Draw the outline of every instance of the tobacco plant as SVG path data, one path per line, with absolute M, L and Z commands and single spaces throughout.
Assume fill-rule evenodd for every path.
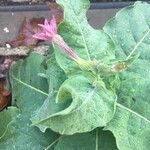
M 0 149 L 7 150 L 25 150 L 29 149 L 42 150 L 102 150 L 148 150 L 150 146 L 150 51 L 150 5 L 144 2 L 138 2 L 121 10 L 111 19 L 106 23 L 102 30 L 98 30 L 91 27 L 87 20 L 86 13 L 90 6 L 89 0 L 57 0 L 57 3 L 64 9 L 64 19 L 57 27 L 54 15 L 50 21 L 45 20 L 44 24 L 39 25 L 43 29 L 33 35 L 34 38 L 50 42 L 49 52 L 47 56 L 31 53 L 25 60 L 20 60 L 10 68 L 9 76 L 12 93 L 12 106 L 0 113 Z

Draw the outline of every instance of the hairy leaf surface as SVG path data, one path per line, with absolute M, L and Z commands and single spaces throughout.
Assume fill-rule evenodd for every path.
M 59 135 L 49 130 L 48 130 L 44 133 L 43 133 L 36 127 L 30 127 L 31 123 L 29 119 L 31 115 L 36 109 L 42 105 L 45 99 L 48 95 L 47 93 L 48 91 L 48 87 L 47 80 L 37 75 L 40 73 L 44 73 L 45 71 L 43 65 L 44 57 L 37 54 L 31 54 L 28 58 L 23 61 L 22 60 L 20 61 L 11 68 L 10 73 L 11 81 L 12 85 L 13 101 L 15 101 L 21 114 L 18 116 L 16 120 L 9 124 L 7 131 L 3 137 L 0 141 L 0 149 L 10 150 L 14 150 L 19 149 L 24 150 L 28 149 L 39 150 L 49 147 L 50 150 L 53 150 L 56 143 L 58 141 Z
M 86 13 L 88 8 L 89 8 L 90 4 L 88 0 L 78 0 L 74 1 L 70 0 L 65 1 L 63 0 L 57 0 L 57 3 L 61 5 L 64 9 L 64 19 L 63 23 L 59 26 L 59 32 L 63 37 L 68 44 L 79 56 L 79 57 L 83 58 L 87 60 L 91 60 L 96 59 L 107 62 L 111 59 L 115 58 L 114 52 L 115 48 L 114 44 L 107 34 L 106 34 L 101 30 L 96 30 L 91 27 L 87 21 Z M 68 58 L 66 54 L 62 52 L 61 48 L 60 50 L 57 46 L 55 47 L 56 59 L 61 68 L 69 75 L 76 74 L 81 71 L 80 70 L 77 66 L 72 60 Z
M 111 133 L 107 131 L 103 131 L 102 129 L 98 129 L 98 128 L 94 130 L 94 131 L 86 133 L 71 135 L 73 136 L 64 136 L 60 137 L 60 139 L 55 149 L 56 150 L 117 150 L 116 143 L 115 144 L 115 139 Z
M 145 149 L 143 150 L 148 150 L 150 145 L 150 101 L 150 56 L 150 5 L 146 3 L 142 2 L 138 2 L 131 6 L 125 8 L 119 12 L 118 12 L 116 16 L 106 23 L 104 27 L 104 31 L 108 33 L 114 41 L 118 48 L 117 54 L 116 54 L 118 58 L 124 57 L 125 58 L 135 54 L 140 53 L 139 59 L 120 76 L 122 80 L 121 86 L 118 92 L 118 98 L 117 111 L 114 118 L 108 125 L 105 129 L 112 131 L 116 138 L 117 144 L 120 150 L 124 150 L 128 149 L 129 150 L 137 149 L 138 150 Z
M 42 117 L 40 113 L 33 118 L 32 119 L 33 124 L 46 126 L 57 132 L 61 133 L 62 134 L 71 134 L 91 131 L 97 127 L 104 126 L 111 120 L 114 114 L 115 106 L 116 95 L 112 92 L 106 89 L 106 87 L 102 86 L 102 83 L 97 83 L 97 85 L 92 85 L 89 81 L 88 79 L 83 76 L 79 75 L 81 76 L 74 76 L 68 79 L 63 83 L 59 89 L 56 99 L 57 104 L 62 103 L 71 103 L 68 107 L 63 110 L 56 113 L 50 113 L 53 109 L 54 105 L 46 105 L 50 107 L 45 107 L 41 110 L 43 110 Z M 51 101 L 53 100 L 52 98 Z
M 4 136 L 7 130 L 9 124 L 16 119 L 16 118 L 19 114 L 19 112 L 17 108 L 13 107 L 9 107 L 8 109 L 1 112 L 0 113 L 0 139 Z

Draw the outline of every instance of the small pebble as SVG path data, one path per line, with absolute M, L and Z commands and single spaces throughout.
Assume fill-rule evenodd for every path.
M 9 33 L 9 30 L 6 26 L 3 30 L 7 33 Z
M 10 49 L 11 47 L 11 45 L 10 44 L 6 44 L 6 47 Z

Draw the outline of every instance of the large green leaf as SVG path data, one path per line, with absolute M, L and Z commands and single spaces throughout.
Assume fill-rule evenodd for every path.
M 96 86 L 90 81 L 85 77 L 81 75 L 75 76 L 79 71 L 81 74 L 81 70 L 76 66 L 74 62 L 67 57 L 65 53 L 55 45 L 55 52 L 56 60 L 60 67 L 64 70 L 67 75 L 73 75 L 65 81 L 58 91 L 55 95 L 55 90 L 49 93 L 49 95 L 47 99 L 41 108 L 37 110 L 32 118 L 33 125 L 38 126 L 43 132 L 47 127 L 62 134 L 71 134 L 90 131 L 97 127 L 104 126 L 111 120 L 114 114 L 115 108 L 116 95 L 111 91 L 107 89 L 102 81 L 98 81 Z M 85 1 L 72 1 L 70 0 L 66 2 L 59 0 L 57 2 L 64 7 L 65 19 L 60 26 L 59 31 L 67 42 L 75 51 L 80 57 L 87 60 L 100 59 L 103 61 L 107 62 L 111 59 L 114 59 L 114 45 L 112 41 L 107 34 L 102 31 L 94 30 L 88 23 L 86 17 L 86 12 L 89 6 L 89 2 L 84 0 Z M 59 74 L 63 73 L 58 71 L 57 75 L 55 69 L 61 70 L 55 65 L 53 65 L 57 68 L 54 68 L 55 75 L 55 79 L 50 74 L 49 78 L 54 82 L 50 83 L 50 87 L 53 88 L 53 84 L 57 84 L 57 80 L 61 78 Z M 91 38 L 96 39 L 91 42 Z M 69 31 L 67 33 L 66 29 Z M 74 8 L 75 3 L 76 7 Z M 60 86 L 59 85 L 56 89 Z
M 58 140 L 59 140 L 59 136 L 55 133 L 49 130 L 48 130 L 44 133 L 41 132 L 38 128 L 34 127 L 30 127 L 29 116 L 24 114 L 25 115 L 20 115 L 20 116 L 16 121 L 9 124 L 7 131 L 3 137 L 0 141 L 0 149 L 3 150 L 25 150 L 29 149 L 36 150 L 47 149 L 45 148 L 49 147 L 49 150 L 54 150 L 54 147 Z
M 149 94 L 150 88 L 150 83 L 149 79 L 150 75 L 150 63 L 146 60 L 138 60 L 129 70 L 128 72 L 124 73 L 123 73 L 122 77 L 122 81 L 120 89 L 118 92 L 118 97 L 117 111 L 113 119 L 112 120 L 105 129 L 110 130 L 113 132 L 116 138 L 117 144 L 119 148 L 124 150 L 129 149 L 133 149 L 133 148 L 138 150 L 145 149 L 145 150 L 149 149 L 150 143 L 150 92 Z M 129 72 L 130 71 L 135 71 L 133 72 Z
M 13 97 L 13 101 L 15 101 L 16 105 L 21 109 L 22 113 L 29 113 L 38 108 L 44 101 L 47 98 L 48 94 L 48 84 L 47 80 L 39 75 L 38 74 L 46 72 L 44 68 L 44 61 L 45 57 L 34 53 L 32 55 L 27 58 L 28 59 L 18 61 L 17 64 L 12 67 L 10 71 L 10 77 L 12 88 Z
M 60 86 L 65 80 L 66 78 L 66 76 L 64 72 L 58 65 L 55 59 L 54 55 L 53 54 L 49 60 L 48 58 L 47 65 L 47 69 L 46 76 L 49 83 L 49 94 L 47 98 L 44 102 L 42 106 L 40 108 L 35 111 L 34 115 L 35 117 L 31 119 L 34 123 L 35 119 L 36 116 L 36 119 L 37 117 L 36 122 L 41 122 L 39 121 L 44 120 L 46 119 L 53 114 L 58 112 L 64 109 L 70 105 L 71 101 L 68 102 L 56 103 L 56 96 Z M 36 125 L 43 131 L 46 131 L 44 130 L 48 127 L 41 123 L 40 125 Z
M 30 120 L 29 120 L 32 113 L 43 104 L 44 100 L 47 98 L 48 94 L 47 95 L 48 89 L 48 84 L 46 79 L 39 76 L 38 75 L 39 73 L 43 73 L 45 72 L 43 64 L 45 57 L 37 54 L 31 54 L 28 58 L 23 61 L 19 61 L 11 68 L 10 73 L 10 79 L 12 87 L 13 99 L 16 103 L 21 114 L 20 114 L 16 120 L 9 124 L 7 131 L 3 137 L 0 141 L 0 149 L 11 150 L 26 150 L 28 149 L 39 150 L 43 149 L 47 147 L 48 149 L 53 150 L 56 143 L 58 141 L 59 135 L 49 130 L 48 130 L 44 133 L 43 133 L 36 127 L 31 127 L 30 124 L 31 124 Z
M 150 86 L 150 52 L 150 5 L 146 3 L 141 2 L 137 2 L 132 6 L 127 7 L 120 11 L 116 16 L 106 23 L 104 29 L 111 37 L 114 41 L 118 48 L 117 54 L 116 54 L 118 58 L 130 56 L 133 54 L 140 53 L 139 59 L 130 67 L 125 72 L 120 75 L 122 81 L 121 86 L 118 92 L 118 97 L 117 110 L 115 116 L 105 129 L 112 131 L 116 139 L 117 144 L 119 149 L 124 150 L 134 150 L 132 149 L 141 150 L 148 150 L 150 146 Z
M 79 56 L 80 57 L 87 60 L 91 60 L 95 59 L 107 62 L 111 59 L 115 59 L 114 51 L 115 47 L 114 44 L 107 34 L 106 34 L 101 30 L 96 30 L 92 28 L 89 24 L 87 20 L 86 14 L 88 7 L 89 9 L 90 4 L 88 0 L 57 0 L 57 3 L 61 5 L 64 9 L 64 19 L 63 23 L 59 26 L 59 32 L 63 37 L 64 39 L 68 44 Z M 68 58 L 66 54 L 60 49 L 57 47 L 55 47 L 56 59 L 61 68 L 69 75 L 72 74 L 77 74 L 80 70 L 75 63 L 75 62 Z
M 73 136 L 64 136 L 60 137 L 60 139 L 56 147 L 55 146 L 55 150 L 117 150 L 116 143 L 115 144 L 115 139 L 111 133 L 107 131 L 107 132 L 100 129 L 95 129 L 94 131 L 86 133 L 71 135 Z
M 46 126 L 57 132 L 61 133 L 62 134 L 71 134 L 85 132 L 90 131 L 96 128 L 96 127 L 105 126 L 112 118 L 114 114 L 115 109 L 115 105 L 116 95 L 112 92 L 106 89 L 102 82 L 95 85 L 92 85 L 88 79 L 83 76 L 79 75 L 78 76 L 74 76 L 68 79 L 63 83 L 59 89 L 56 99 L 57 104 L 59 107 L 59 103 L 69 103 L 70 105 L 63 110 L 56 113 L 51 112 L 55 107 L 55 105 L 50 105 L 48 104 L 49 107 L 44 107 L 39 111 L 43 113 L 39 113 L 35 116 L 32 119 L 33 124 L 39 126 Z M 53 101 L 52 97 L 50 101 Z
M 127 7 L 118 12 L 116 16 L 108 21 L 103 28 L 105 32 L 109 34 L 115 43 L 117 47 L 117 56 L 126 58 L 131 52 L 132 50 L 134 55 L 134 53 L 139 53 L 140 51 L 140 58 L 149 60 L 150 61 L 150 35 L 150 5 L 144 2 L 136 2 L 134 5 Z

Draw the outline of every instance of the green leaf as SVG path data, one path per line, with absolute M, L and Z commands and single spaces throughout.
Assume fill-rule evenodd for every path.
M 78 0 L 74 1 L 70 0 L 64 1 L 66 0 L 57 0 L 57 3 L 61 5 L 64 9 L 64 19 L 63 23 L 60 24 L 59 29 L 59 34 L 61 34 L 64 39 L 72 49 L 76 52 L 78 56 L 86 60 L 91 60 L 95 59 L 100 60 L 106 62 L 110 62 L 108 61 L 115 58 L 114 51 L 115 47 L 113 41 L 109 38 L 110 37 L 101 30 L 97 30 L 92 28 L 89 24 L 87 20 L 86 14 L 88 7 L 89 9 L 90 4 L 88 0 Z M 61 49 L 56 46 L 55 45 L 55 49 L 56 59 L 61 68 L 69 75 L 80 73 L 80 69 L 78 67 L 75 62 L 68 58 L 68 57 Z
M 38 150 L 45 149 L 49 146 L 49 150 L 54 150 L 54 147 L 58 140 L 59 140 L 59 136 L 55 133 L 49 130 L 48 130 L 44 133 L 41 132 L 38 128 L 34 127 L 30 127 L 29 116 L 24 114 L 25 115 L 20 115 L 18 119 L 10 124 L 9 125 L 7 131 L 3 137 L 4 138 L 0 139 L 0 149 L 5 150 L 20 150 L 18 149 L 25 150 L 29 149 Z
M 31 56 L 24 60 L 22 60 L 18 61 L 17 65 L 12 66 L 11 70 L 10 71 L 10 78 L 12 87 L 13 99 L 16 103 L 16 104 L 23 113 L 28 113 L 32 112 L 42 104 L 47 97 L 48 95 L 48 84 L 47 80 L 42 77 L 38 76 L 39 73 L 45 73 L 44 64 L 43 62 L 45 58 L 44 56 L 41 56 L 37 54 L 33 53 Z
M 57 93 L 59 88 L 61 85 L 67 78 L 64 72 L 59 66 L 56 61 L 55 56 L 53 53 L 52 55 L 47 61 L 47 68 L 46 72 L 47 78 L 49 85 L 49 92 L 52 93 L 52 92 Z
M 14 120 L 15 120 L 19 113 L 17 108 L 13 107 L 10 107 L 6 110 L 2 110 L 4 111 L 0 112 L 0 139 L 4 136 L 7 130 L 9 124 Z
M 139 150 L 148 150 L 150 145 L 150 121 L 146 118 L 132 110 L 132 109 L 125 107 L 122 105 L 118 105 L 118 107 L 115 115 L 113 119 L 108 125 L 108 126 L 104 129 L 112 131 L 116 139 L 117 145 L 119 149 L 124 150 L 129 149 L 127 150 L 132 150 L 133 148 Z
M 36 110 L 33 116 L 34 116 L 38 117 L 37 121 L 39 121 L 43 120 L 48 117 L 48 116 L 58 112 L 64 109 L 70 105 L 70 102 L 56 103 L 55 98 L 56 100 L 57 91 L 58 93 L 59 88 L 64 81 L 65 81 L 66 77 L 65 73 L 64 72 L 58 65 L 55 59 L 54 55 L 52 55 L 50 59 L 47 60 L 47 69 L 46 73 L 47 79 L 49 83 L 49 94 L 47 98 L 44 102 L 42 106 Z M 41 124 L 37 126 L 44 132 L 46 130 L 47 126 L 43 125 L 45 124 Z M 32 118 L 31 119 L 34 123 L 34 118 Z
M 88 79 L 90 74 L 83 74 L 87 77 L 82 76 L 81 70 L 74 61 L 73 61 L 64 53 L 62 49 L 55 45 L 54 44 L 55 54 L 56 60 L 58 64 L 65 72 L 67 77 L 69 76 L 70 78 L 66 80 L 60 88 L 58 92 L 57 97 L 51 92 L 41 108 L 35 112 L 31 120 L 33 124 L 37 126 L 44 132 L 46 128 L 50 128 L 53 130 L 62 134 L 71 134 L 85 132 L 90 131 L 98 127 L 105 126 L 112 118 L 114 114 L 115 108 L 116 95 L 112 92 L 107 89 L 103 86 L 103 82 L 99 83 L 98 87 L 93 85 Z M 90 60 L 97 59 L 102 61 L 106 63 L 115 58 L 115 47 L 113 42 L 107 34 L 101 30 L 96 30 L 91 27 L 87 21 L 86 12 L 90 5 L 89 4 L 88 0 L 78 0 L 74 1 L 68 0 L 67 2 L 63 0 L 57 0 L 57 3 L 61 5 L 64 9 L 64 20 L 59 27 L 59 32 L 69 46 L 82 58 L 86 60 Z M 52 79 L 57 85 L 57 80 L 62 78 L 56 75 L 56 79 L 52 78 Z M 53 83 L 48 86 L 52 88 L 54 83 Z
M 105 86 L 101 86 L 105 83 L 99 82 L 93 86 L 88 79 L 83 76 L 79 75 L 81 76 L 74 76 L 68 79 L 63 83 L 59 89 L 56 99 L 57 104 L 59 107 L 59 103 L 66 103 L 70 104 L 69 106 L 62 110 L 56 113 L 52 113 L 52 111 L 57 106 L 53 105 L 47 104 L 48 108 L 46 105 L 39 111 L 44 113 L 37 113 L 32 119 L 33 125 L 49 127 L 53 130 L 62 134 L 71 134 L 85 132 L 90 131 L 96 128 L 96 127 L 105 126 L 112 118 L 114 114 L 115 109 L 115 105 L 116 95 L 112 92 L 108 90 L 107 90 Z M 51 102 L 56 100 L 51 98 Z
M 116 16 L 111 19 L 105 24 L 104 28 L 103 28 L 106 33 L 109 34 L 115 43 L 117 47 L 117 56 L 126 58 L 129 54 L 140 53 L 140 58 L 148 60 L 150 60 L 150 50 L 149 52 L 150 46 L 150 5 L 144 2 L 136 2 L 134 5 L 127 7 L 118 12 Z
M 115 139 L 111 133 L 107 131 L 103 131 L 102 129 L 95 129 L 94 131 L 86 133 L 71 135 L 73 136 L 62 136 L 59 141 L 56 147 L 55 146 L 55 150 L 117 150 L 116 143 L 115 144 Z
M 144 149 L 146 150 L 149 149 L 150 143 L 150 135 L 149 137 L 150 131 L 150 100 L 149 102 L 150 96 L 150 83 L 149 79 L 150 73 L 150 63 L 146 60 L 138 60 L 130 69 L 129 67 L 128 72 L 122 74 L 122 81 L 120 89 L 118 95 L 117 111 L 113 119 L 108 125 L 105 129 L 110 130 L 113 132 L 116 138 L 117 144 L 119 148 L 124 150 L 128 148 L 129 150 L 134 148 L 139 150 Z
M 29 119 L 30 119 L 32 113 L 43 104 L 44 100 L 47 98 L 48 94 L 48 86 L 47 79 L 38 76 L 39 73 L 45 73 L 43 62 L 46 58 L 37 54 L 31 54 L 29 57 L 24 60 L 19 61 L 13 66 L 12 67 L 10 71 L 10 81 L 12 86 L 13 100 L 17 102 L 16 103 L 21 114 L 20 115 L 16 120 L 9 124 L 7 131 L 3 137 L 0 141 L 0 149 L 10 150 L 14 150 L 18 149 L 25 150 L 29 149 L 38 150 L 45 149 L 48 147 L 49 150 L 54 150 L 54 146 L 57 142 L 59 138 L 59 135 L 49 130 L 48 130 L 44 133 L 43 133 L 36 127 L 30 127 L 31 123 Z
M 124 57 L 128 58 L 134 54 L 140 53 L 139 59 L 134 62 L 131 67 L 130 67 L 124 72 L 120 76 L 121 80 L 121 84 L 120 88 L 118 92 L 118 97 L 117 110 L 114 117 L 105 129 L 112 131 L 116 139 L 117 145 L 119 149 L 124 150 L 128 149 L 129 150 L 134 150 L 132 149 L 141 150 L 148 150 L 150 146 L 150 91 L 150 79 L 149 81 L 150 73 L 150 50 L 149 52 L 150 46 L 150 5 L 146 3 L 142 2 L 136 2 L 133 6 L 129 6 L 118 12 L 116 16 L 106 23 L 104 29 L 111 37 L 114 41 L 118 48 L 116 55 L 119 58 Z

